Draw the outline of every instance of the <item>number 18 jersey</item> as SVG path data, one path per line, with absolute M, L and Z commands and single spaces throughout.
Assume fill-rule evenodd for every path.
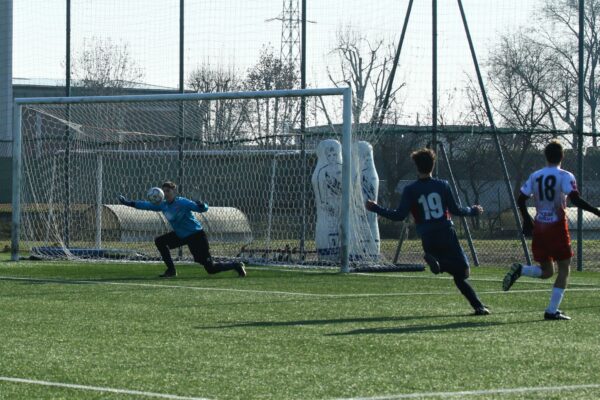
M 553 223 L 566 220 L 565 207 L 566 209 L 566 197 L 572 192 L 577 191 L 577 187 L 575 178 L 573 174 L 556 166 L 547 166 L 531 174 L 520 190 L 525 196 L 534 197 L 536 211 L 535 222 L 546 223 Z

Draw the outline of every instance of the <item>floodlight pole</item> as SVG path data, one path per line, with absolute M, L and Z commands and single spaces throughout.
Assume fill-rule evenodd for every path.
M 13 73 L 13 63 L 12 59 L 13 45 L 13 0 L 0 1 L 0 46 L 4 51 L 0 52 L 0 140 L 8 139 L 12 139 L 12 144 L 7 141 L 6 143 L 0 143 L 0 154 L 7 157 L 11 155 L 9 146 L 12 146 L 12 150 L 14 155 L 17 138 L 16 130 L 12 130 L 16 123 L 17 110 L 13 106 L 13 85 L 12 81 Z M 12 206 L 12 228 L 11 232 L 12 236 L 11 257 L 13 261 L 18 260 L 18 241 L 19 213 L 16 209 L 17 205 L 13 201 Z M 20 178 L 15 175 L 15 166 L 16 158 L 13 154 L 12 196 L 13 199 L 20 194 Z
M 71 94 L 71 35 L 71 0 L 66 0 L 66 49 L 65 81 L 65 85 L 66 97 L 69 97 Z
M 180 0 L 179 5 L 179 70 L 178 91 L 183 94 L 185 92 L 184 83 L 184 25 L 184 0 Z M 184 161 L 183 157 L 184 135 L 184 113 L 183 102 L 179 102 L 179 122 L 178 147 L 179 151 L 178 158 L 178 176 L 177 176 L 180 192 L 184 192 Z
M 437 67 L 437 57 L 438 59 L 437 49 L 437 0 L 432 0 L 432 139 L 433 147 L 435 148 L 437 144 L 437 122 L 438 118 L 437 113 L 438 110 L 437 83 L 438 72 Z
M 410 0 L 407 9 L 400 38 L 398 44 L 387 84 L 386 91 L 384 98 L 378 111 L 379 115 L 378 116 L 377 129 L 376 133 L 378 134 L 384 121 L 386 112 L 389 105 L 389 100 L 391 96 L 392 88 L 396 73 L 397 68 L 407 29 L 408 23 L 409 21 L 414 0 Z
M 180 102 L 178 106 L 179 117 L 178 138 L 178 156 L 177 161 L 178 165 L 177 178 L 180 192 L 185 193 L 186 188 L 184 180 L 184 143 L 185 127 L 184 102 Z M 178 85 L 179 93 L 185 93 L 184 82 L 184 37 L 185 39 L 184 30 L 185 14 L 184 10 L 185 0 L 180 0 L 179 3 L 179 76 Z M 178 256 L 180 260 L 183 256 L 183 249 L 181 246 L 178 250 Z
M 300 100 L 301 104 L 300 110 L 301 114 L 300 119 L 300 136 L 301 158 L 303 177 L 303 188 L 301 196 L 301 227 L 299 249 L 300 257 L 303 262 L 305 258 L 306 226 L 307 226 L 307 204 L 306 189 L 309 183 L 309 175 L 307 169 L 306 134 L 306 99 L 303 95 Z M 307 7 L 306 0 L 302 0 L 301 5 L 301 38 L 300 61 L 300 89 L 306 89 L 306 41 L 307 37 L 306 24 Z
M 494 140 L 500 160 L 508 194 L 511 202 L 511 206 L 519 234 L 527 264 L 531 266 L 531 259 L 525 238 L 522 231 L 522 226 L 518 211 L 516 202 L 513 194 L 508 171 L 502 149 L 499 139 L 491 108 L 485 88 L 471 36 L 462 3 L 462 0 L 457 0 L 469 46 L 477 76 L 488 119 L 493 132 Z
M 446 151 L 443 143 L 439 142 L 437 145 L 444 160 L 447 168 L 450 180 L 451 188 L 456 199 L 459 207 L 462 206 L 458 190 L 458 186 L 455 179 L 451 166 L 450 160 Z M 460 217 L 470 250 L 472 256 L 473 262 L 476 267 L 480 265 L 475 247 L 472 238 L 467 220 L 465 216 Z
M 70 157 L 71 143 L 70 120 L 70 105 L 66 104 L 66 124 L 64 140 L 66 141 L 65 152 L 65 168 L 64 175 L 65 191 L 64 214 L 64 234 L 65 246 L 67 249 L 70 245 L 70 221 L 71 199 L 70 174 Z M 65 85 L 66 97 L 71 97 L 71 0 L 66 0 L 66 56 Z
M 583 188 L 583 177 L 584 173 L 583 164 L 583 150 L 584 146 L 583 125 L 584 101 L 584 86 L 585 82 L 584 69 L 584 45 L 585 17 L 584 0 L 579 0 L 579 17 L 578 48 L 578 92 L 577 101 L 578 105 L 577 126 L 578 148 L 577 155 L 577 179 L 579 183 L 579 191 L 582 192 Z M 578 207 L 577 216 L 577 270 L 582 272 L 583 268 L 583 210 Z

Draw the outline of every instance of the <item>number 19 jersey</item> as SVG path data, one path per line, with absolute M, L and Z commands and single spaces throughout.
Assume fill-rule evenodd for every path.
M 556 166 L 547 166 L 531 174 L 520 190 L 525 195 L 529 197 L 534 196 L 536 211 L 536 222 L 548 224 L 558 222 L 566 221 L 566 216 L 565 212 L 566 204 L 566 197 L 572 192 L 577 191 L 577 187 L 575 178 L 573 174 Z
M 392 220 L 403 220 L 408 216 L 409 212 L 413 215 L 416 225 L 416 230 L 418 234 L 422 236 L 440 229 L 449 227 L 453 225 L 450 214 L 458 216 L 467 216 L 476 215 L 476 211 L 470 207 L 459 207 L 456 202 L 451 192 L 450 186 L 447 181 L 433 178 L 423 178 L 415 181 L 404 188 L 398 209 L 393 210 L 377 206 L 375 212 L 383 216 Z

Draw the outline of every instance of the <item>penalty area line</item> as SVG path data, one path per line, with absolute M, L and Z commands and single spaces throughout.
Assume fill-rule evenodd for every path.
M 113 393 L 156 398 L 178 400 L 210 400 L 207 398 L 182 396 L 134 390 L 112 388 L 75 384 L 45 381 L 10 377 L 4 377 L 0 376 L 0 381 L 25 384 L 46 386 L 63 388 L 98 392 Z
M 583 384 L 581 385 L 549 386 L 535 387 L 505 388 L 480 390 L 449 392 L 422 392 L 383 396 L 367 397 L 337 398 L 333 400 L 395 400 L 408 399 L 431 398 L 439 398 L 473 396 L 499 395 L 504 394 L 516 394 L 540 392 L 559 391 L 572 391 L 588 389 L 600 389 L 600 384 Z

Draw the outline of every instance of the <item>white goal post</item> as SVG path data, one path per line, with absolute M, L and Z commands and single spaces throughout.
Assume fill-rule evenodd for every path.
M 216 213 L 199 216 L 209 235 L 213 256 L 248 258 L 251 262 L 258 253 L 290 263 L 320 264 L 314 246 L 315 213 L 314 194 L 310 185 L 310 174 L 316 163 L 315 154 L 318 142 L 332 138 L 342 143 L 341 190 L 339 213 L 339 258 L 333 263 L 347 273 L 352 259 L 352 241 L 360 241 L 353 229 L 353 215 L 362 204 L 353 181 L 352 93 L 350 88 L 328 88 L 247 92 L 42 98 L 20 98 L 14 100 L 12 195 L 12 260 L 19 260 L 19 250 L 48 249 L 69 257 L 112 255 L 122 249 L 134 259 L 143 254 L 153 254 L 152 243 L 123 245 L 125 219 L 142 226 L 145 217 L 125 216 L 117 206 L 116 195 L 121 194 L 134 199 L 143 199 L 146 189 L 168 179 L 180 184 L 180 194 L 185 197 L 207 201 Z M 253 242 L 231 244 L 231 238 L 214 239 L 210 232 L 228 231 L 227 222 L 246 220 Z M 317 126 L 339 126 L 341 130 L 315 134 Z M 300 105 L 311 108 L 303 124 L 299 121 Z M 325 96 L 333 105 L 325 111 Z M 138 247 L 146 245 L 151 247 L 141 252 Z M 285 258 L 291 254 L 298 254 L 297 258 Z

